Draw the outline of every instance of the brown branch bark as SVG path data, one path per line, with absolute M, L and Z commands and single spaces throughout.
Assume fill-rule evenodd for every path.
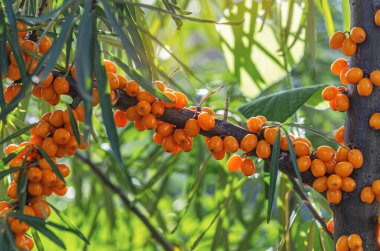
M 349 85 L 348 88 L 350 103 L 350 107 L 347 113 L 345 125 L 345 144 L 352 144 L 361 150 L 364 158 L 364 163 L 361 169 L 353 173 L 352 178 L 354 178 L 357 184 L 356 190 L 346 196 L 340 204 L 332 206 L 334 217 L 334 233 L 335 241 L 343 235 L 347 235 L 355 233 L 360 235 L 363 241 L 363 250 L 378 250 L 376 232 L 378 209 L 378 203 L 366 204 L 362 203 L 360 199 L 360 193 L 364 186 L 370 186 L 373 181 L 380 178 L 380 155 L 378 151 L 380 148 L 380 132 L 370 129 L 368 124 L 371 115 L 376 112 L 380 112 L 379 97 L 380 99 L 380 88 L 375 86 L 372 93 L 369 97 L 363 97 L 359 96 L 355 85 Z M 359 67 L 369 74 L 376 69 L 380 69 L 380 29 L 375 26 L 374 19 L 376 10 L 380 8 L 379 1 L 361 0 L 350 0 L 352 27 L 357 26 L 361 27 L 365 30 L 367 35 L 366 39 L 362 44 L 358 44 L 358 49 L 356 54 L 351 58 L 350 67 Z
M 151 234 L 154 239 L 166 250 L 173 250 L 172 244 L 167 241 L 162 235 L 150 222 L 142 213 L 129 199 L 125 193 L 124 189 L 114 184 L 104 172 L 94 163 L 86 156 L 83 153 L 77 152 L 76 155 L 79 158 L 90 167 L 92 171 L 96 174 L 103 183 L 105 185 L 112 191 L 117 194 L 124 203 L 143 223 L 147 227 Z

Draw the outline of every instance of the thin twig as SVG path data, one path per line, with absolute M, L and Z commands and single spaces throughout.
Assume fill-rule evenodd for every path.
M 106 174 L 104 174 L 102 170 L 85 155 L 77 152 L 76 155 L 78 157 L 91 168 L 91 169 L 109 189 L 116 193 L 124 203 L 143 223 L 147 227 L 151 234 L 154 239 L 166 250 L 173 250 L 172 244 L 165 239 L 162 235 L 149 221 L 142 213 L 130 200 L 127 196 L 122 188 L 114 184 L 109 178 Z
M 227 91 L 226 98 L 225 106 L 224 115 L 224 121 L 227 121 L 228 117 L 229 109 L 229 91 Z
M 219 87 L 215 90 L 207 94 L 201 101 L 198 106 L 199 107 L 201 107 L 204 102 L 212 95 L 219 91 L 221 89 L 225 87 L 226 86 L 224 83 L 223 85 Z
M 38 10 L 38 14 L 36 15 L 41 16 L 43 12 L 43 11 L 47 4 L 47 0 L 42 0 L 41 4 Z
M 22 0 L 20 3 L 19 8 L 20 12 L 22 10 L 25 4 L 26 0 Z
M 322 227 L 331 238 L 334 239 L 333 234 L 330 230 L 328 230 L 326 223 L 322 217 L 321 217 L 312 204 L 308 197 L 304 192 L 295 178 L 288 176 L 289 180 L 292 182 L 294 189 L 294 190 L 300 197 L 304 202 L 315 219 L 319 222 Z

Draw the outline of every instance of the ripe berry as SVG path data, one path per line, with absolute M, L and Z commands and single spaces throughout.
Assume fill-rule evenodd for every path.
M 364 74 L 362 70 L 358 67 L 353 67 L 347 71 L 345 75 L 346 79 L 349 84 L 356 84 L 363 78 Z
M 43 184 L 49 187 L 53 186 L 56 183 L 57 179 L 56 175 L 55 174 L 51 169 L 45 169 L 41 172 L 43 172 L 42 179 L 42 184 Z
M 150 130 L 154 129 L 155 128 L 157 124 L 157 120 L 155 116 L 151 114 L 150 114 L 143 116 L 141 120 L 142 123 L 145 129 Z
M 280 139 L 280 149 L 283 151 L 289 151 L 289 146 L 288 141 L 286 136 L 281 136 Z M 293 145 L 294 143 L 294 137 L 290 135 L 290 139 L 291 143 L 289 144 Z
M 326 171 L 326 166 L 324 162 L 319 159 L 314 159 L 311 163 L 311 170 L 312 174 L 316 177 L 320 177 L 325 175 Z
M 160 134 L 160 136 L 164 138 L 174 133 L 174 125 L 172 125 L 168 123 L 162 123 L 158 124 L 155 130 L 156 130 L 156 133 Z
M 328 187 L 327 186 L 327 177 L 325 176 L 321 176 L 323 177 L 320 177 L 314 180 L 312 187 L 313 185 L 313 187 L 316 191 L 321 193 L 326 191 Z
M 191 151 L 191 150 L 193 147 L 193 143 L 191 138 L 186 136 L 184 140 L 185 141 L 182 141 L 180 145 L 179 145 L 182 151 L 187 152 Z
M 367 78 L 362 78 L 359 82 L 357 87 L 358 93 L 361 96 L 365 96 L 365 97 L 369 96 L 372 92 L 373 88 L 373 85 L 371 81 Z
M 161 145 L 163 141 L 163 138 L 160 134 L 156 133 L 153 135 L 153 140 L 156 144 Z
M 363 156 L 360 150 L 358 149 L 352 149 L 348 154 L 348 160 L 352 165 L 355 168 L 353 169 L 357 169 L 360 168 L 363 164 Z
M 346 177 L 350 176 L 353 171 L 353 166 L 350 162 L 344 161 L 338 163 L 335 168 L 335 173 L 341 177 Z
M 311 164 L 311 160 L 309 156 L 302 156 L 297 159 L 297 163 L 299 170 L 301 173 L 306 171 L 310 168 Z
M 238 151 L 239 147 L 239 142 L 232 136 L 228 136 L 223 139 L 223 145 L 227 152 L 232 153 Z
M 343 177 L 342 179 L 342 183 L 341 190 L 345 192 L 351 192 L 355 190 L 356 188 L 356 184 L 355 180 L 350 177 Z
M 302 142 L 308 145 L 309 148 L 313 147 L 312 146 L 312 144 L 308 139 L 301 137 L 299 138 L 294 139 L 294 143 L 297 142 Z
M 57 152 L 58 146 L 54 140 L 54 139 L 50 137 L 51 138 L 46 138 L 43 142 L 42 147 L 44 151 L 49 155 L 47 156 L 55 156 L 56 152 Z
M 330 219 L 327 223 L 327 229 L 331 232 L 333 233 L 334 231 L 334 223 L 333 219 Z
M 356 234 L 351 234 L 348 238 L 348 245 L 350 249 L 357 250 L 357 249 L 362 247 L 362 240 L 360 236 Z
M 136 109 L 137 113 L 141 116 L 144 116 L 150 114 L 151 110 L 151 106 L 149 102 L 145 101 L 141 101 L 136 105 Z
M 331 37 L 329 41 L 329 44 L 330 48 L 336 50 L 341 48 L 343 44 L 343 42 L 346 38 L 345 34 L 343 32 L 337 31 L 339 32 L 335 32 Z
M 243 151 L 248 152 L 249 152 L 255 149 L 256 145 L 257 147 L 258 140 L 257 136 L 253 134 L 246 134 L 248 135 L 244 136 L 240 143 L 240 147 Z
M 349 38 L 347 38 L 343 41 L 342 48 L 342 53 L 346 56 L 353 56 L 356 52 L 357 48 L 357 44 Z
M 155 96 L 154 96 L 147 91 L 143 90 L 139 92 L 137 96 L 137 100 L 140 101 L 146 101 L 150 104 L 154 102 L 156 100 Z
M 380 70 L 375 70 L 373 71 L 372 71 L 370 75 L 370 79 L 373 84 L 373 85 L 378 86 L 380 86 Z
M 353 42 L 357 43 L 361 43 L 365 41 L 366 37 L 366 32 L 360 27 L 353 27 L 350 32 L 350 37 Z
M 174 140 L 173 136 L 172 135 L 168 135 L 170 136 L 165 137 L 162 144 L 163 150 L 167 152 L 172 152 L 176 150 L 177 146 L 178 146 Z
M 129 82 L 128 80 L 127 86 L 126 84 L 125 90 L 130 97 L 135 97 L 139 94 L 140 90 L 140 86 L 138 84 L 135 80 L 130 80 Z
M 212 116 L 215 116 L 215 112 L 209 107 L 202 107 L 201 111 L 204 112 L 206 112 Z
M 67 144 L 71 136 L 69 131 L 63 128 L 60 128 L 56 129 L 53 135 L 53 136 L 55 143 L 60 144 L 58 145 L 63 145 Z
M 222 139 L 218 136 L 212 136 L 208 141 L 207 145 L 208 149 L 212 152 L 219 152 L 223 150 L 223 143 Z
M 37 183 L 29 182 L 28 185 L 28 193 L 34 196 L 37 196 L 42 195 L 43 189 L 43 187 L 41 183 Z
M 373 192 L 371 187 L 368 186 L 363 188 L 360 194 L 360 198 L 363 203 L 371 204 L 374 201 L 375 197 L 375 193 Z
M 294 147 L 294 151 L 297 157 L 304 156 L 309 156 L 310 154 L 310 150 L 309 146 L 305 143 L 300 141 L 295 141 L 293 147 Z
M 183 129 L 176 129 L 174 133 L 173 132 L 173 137 L 176 143 L 179 145 L 185 142 L 187 137 Z
M 336 60 L 331 64 L 331 72 L 335 75 L 340 75 L 340 74 L 343 70 L 348 69 L 348 62 L 347 60 L 343 58 L 340 58 Z
M 319 146 L 315 152 L 317 158 L 323 161 L 328 161 L 334 158 L 335 152 L 331 147 L 327 146 Z
M 375 180 L 372 184 L 372 189 L 373 191 L 376 195 L 380 195 L 380 180 Z
M 190 119 L 186 121 L 185 126 L 185 131 L 186 135 L 190 137 L 194 137 L 198 135 L 200 131 L 200 127 L 196 119 Z
M 369 122 L 369 126 L 373 129 L 375 130 L 379 130 L 380 128 L 380 113 L 374 113 L 371 117 Z
M 344 112 L 348 110 L 349 108 L 349 100 L 347 95 L 343 94 L 338 94 L 335 100 L 335 102 L 336 110 L 340 112 Z
M 241 166 L 242 160 L 242 158 L 238 155 L 232 155 L 227 162 L 227 169 L 232 172 L 235 172 L 239 170 Z
M 337 189 L 341 188 L 342 184 L 342 178 L 335 174 L 333 174 L 329 176 L 327 180 L 327 185 L 329 189 Z
M 337 141 L 339 143 L 343 144 L 344 142 L 344 126 L 342 126 L 336 130 L 334 134 L 334 138 L 336 142 Z
M 380 9 L 378 10 L 377 10 L 374 17 L 374 21 L 377 26 L 380 26 Z
M 218 152 L 212 152 L 212 156 L 217 160 L 220 160 L 224 159 L 224 158 L 226 154 L 226 152 L 224 148 L 222 151 Z
M 342 198 L 342 193 L 340 189 L 328 189 L 326 194 L 328 202 L 332 204 L 337 204 L 341 202 Z
M 128 122 L 128 120 L 126 116 L 126 112 L 120 110 L 116 110 L 118 111 L 115 111 L 114 116 L 114 121 L 116 126 L 120 128 L 126 126 Z
M 61 77 L 57 77 L 53 82 L 53 87 L 55 92 L 59 95 L 63 94 L 67 94 L 68 93 L 70 88 L 69 85 L 68 81 L 65 78 Z
M 164 105 L 162 101 L 155 101 L 151 106 L 151 112 L 155 117 L 159 117 L 163 115 L 165 110 L 165 109 Z
M 348 237 L 346 236 L 341 236 L 336 243 L 335 247 L 336 251 L 349 251 L 348 241 Z
M 331 174 L 335 172 L 336 162 L 333 158 L 332 160 L 331 160 L 324 162 L 326 166 L 326 172 L 329 174 Z
M 248 119 L 246 123 L 247 123 L 247 127 L 250 131 L 254 133 L 258 133 L 263 128 L 262 126 L 263 122 L 260 118 L 256 117 L 251 117 L 253 118 Z
M 275 139 L 277 135 L 278 131 L 278 128 L 270 127 L 268 128 L 266 128 L 264 132 L 264 138 L 269 144 L 274 145 Z
M 43 172 L 42 174 L 42 172 L 40 168 L 36 167 L 33 167 L 29 169 L 28 176 L 28 180 L 32 182 L 39 182 L 41 180 Z
M 241 171 L 245 176 L 249 176 L 253 175 L 255 170 L 255 166 L 254 162 L 250 159 L 248 158 L 246 158 L 242 160 L 241 167 Z
M 175 107 L 181 109 L 182 109 L 187 106 L 188 100 L 187 98 L 183 93 L 175 91 L 174 94 L 176 97 Z
M 336 162 L 340 162 L 345 161 L 349 158 L 348 157 L 349 150 L 348 150 L 344 147 L 339 147 L 337 151 L 335 156 Z
M 322 98 L 327 101 L 331 101 L 334 100 L 339 93 L 339 91 L 336 87 L 332 86 L 329 86 L 325 88 L 322 92 Z
M 271 148 L 269 143 L 264 140 L 260 140 L 257 144 L 256 149 L 256 153 L 258 157 L 262 159 L 266 159 L 270 157 L 271 152 Z
M 119 87 L 120 89 L 124 89 L 127 85 L 128 81 L 125 77 L 120 75 L 116 75 L 118 79 L 119 83 Z
M 206 131 L 208 131 L 214 128 L 215 124 L 215 122 L 214 117 L 209 114 L 210 113 L 205 112 L 202 112 L 198 115 L 198 119 L 197 120 L 200 127 L 201 128 Z

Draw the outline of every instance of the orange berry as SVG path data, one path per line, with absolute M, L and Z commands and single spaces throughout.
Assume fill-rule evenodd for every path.
M 154 85 L 162 92 L 164 92 L 165 88 L 165 83 L 161 81 L 154 81 Z
M 70 168 L 65 164 L 58 164 L 57 166 L 59 170 L 63 177 L 65 177 L 69 176 L 70 172 Z
M 304 138 L 300 137 L 302 138 L 298 138 L 294 139 L 294 143 L 297 142 L 302 142 L 306 144 L 307 144 L 307 145 L 310 149 L 312 146 L 312 144 L 308 139 Z
M 301 173 L 306 171 L 309 170 L 309 169 L 311 165 L 311 160 L 309 156 L 302 156 L 297 159 L 297 163 L 299 170 Z
M 293 143 L 294 151 L 297 157 L 304 156 L 309 156 L 310 154 L 310 150 L 309 146 L 305 143 L 300 141 L 297 141 Z
M 154 129 L 155 128 L 157 124 L 157 120 L 155 116 L 151 114 L 150 114 L 143 116 L 141 120 L 143 125 L 145 129 L 150 130 Z
M 350 176 L 353 171 L 353 166 L 350 162 L 344 161 L 337 163 L 336 167 L 335 168 L 335 173 L 341 177 L 346 177 Z
M 240 147 L 243 151 L 248 152 L 254 150 L 258 143 L 258 139 L 256 135 L 252 134 L 246 134 L 248 135 L 244 136 L 240 143 Z
M 159 117 L 163 115 L 165 110 L 165 107 L 162 101 L 154 101 L 151 106 L 151 112 L 155 117 Z
M 193 147 L 193 142 L 191 138 L 186 136 L 184 140 L 182 141 L 180 145 L 179 145 L 182 151 L 187 152 L 191 151 L 191 150 Z
M 37 49 L 37 45 L 34 41 L 28 40 L 24 40 L 20 43 L 20 47 L 25 50 L 31 53 L 35 51 Z
M 125 127 L 127 125 L 128 121 L 128 120 L 126 116 L 126 112 L 119 110 L 118 110 L 114 112 L 114 121 L 116 126 L 120 128 Z
M 111 90 L 115 90 L 119 88 L 119 80 L 115 73 L 111 72 L 108 71 L 107 73 L 106 71 L 108 83 Z
M 372 184 L 372 190 L 376 195 L 380 195 L 380 180 L 375 180 Z
M 53 87 L 55 92 L 59 95 L 63 94 L 67 94 L 68 93 L 70 88 L 69 83 L 66 79 L 61 77 L 57 77 L 53 82 Z
M 28 193 L 33 196 L 37 196 L 42 195 L 43 189 L 43 187 L 41 183 L 37 183 L 29 182 L 28 185 Z
M 17 21 L 16 24 L 18 33 L 18 37 L 24 38 L 25 37 L 27 33 L 25 24 L 19 21 Z
M 289 151 L 289 147 L 287 137 L 285 136 L 281 136 L 280 139 L 280 149 L 283 151 Z M 291 141 L 291 145 L 295 144 L 294 143 L 294 138 L 293 140 L 292 136 L 290 136 Z
M 9 184 L 7 191 L 8 198 L 9 196 L 12 199 L 17 199 L 17 182 L 13 181 Z
M 356 84 L 363 78 L 364 74 L 362 70 L 358 67 L 353 67 L 347 71 L 345 75 L 346 79 L 349 84 Z
M 92 91 L 92 95 L 93 101 L 92 105 L 95 106 L 98 104 L 99 104 L 99 94 L 97 88 L 93 88 Z
M 365 41 L 366 37 L 366 32 L 360 27 L 353 27 L 350 32 L 350 38 L 353 42 L 357 43 L 361 43 Z
M 41 42 L 39 46 L 39 53 L 44 54 L 51 48 L 52 43 L 50 39 L 46 36 L 44 36 L 41 41 Z
M 46 88 L 42 88 L 41 94 L 41 98 L 47 101 L 53 100 L 57 94 L 55 91 L 53 86 L 51 85 Z
M 188 138 L 184 132 L 184 130 L 182 129 L 176 129 L 173 134 L 173 137 L 176 143 L 179 145 L 185 142 L 187 138 Z
M 119 88 L 122 89 L 124 89 L 127 85 L 128 81 L 125 77 L 120 75 L 116 75 L 118 79 L 119 84 Z
M 357 48 L 357 44 L 350 38 L 346 38 L 343 42 L 342 47 L 342 53 L 346 56 L 353 56 L 356 52 Z
M 10 155 L 11 153 L 19 148 L 19 146 L 15 144 L 9 144 L 6 148 L 6 149 L 5 151 L 7 155 Z
M 156 133 L 153 135 L 153 140 L 156 144 L 161 145 L 163 142 L 163 138 L 160 134 Z
M 324 162 L 319 159 L 314 159 L 311 163 L 311 170 L 312 174 L 316 177 L 320 177 L 325 175 L 326 171 L 326 166 Z
M 330 219 L 327 223 L 327 229 L 331 232 L 333 233 L 334 231 L 334 223 L 333 219 Z
M 380 10 L 377 10 L 374 17 L 374 21 L 377 26 L 380 26 Z
M 175 151 L 178 146 L 176 142 L 175 143 L 174 139 L 172 135 L 168 135 L 170 136 L 165 137 L 162 144 L 163 150 L 167 152 L 171 152 Z
M 61 110 L 58 110 L 54 111 L 51 115 L 49 119 L 49 123 L 55 127 L 57 128 L 61 127 L 64 123 L 63 116 L 63 111 Z
M 56 152 L 57 152 L 58 146 L 54 140 L 54 139 L 50 137 L 51 138 L 46 138 L 43 142 L 42 147 L 44 151 L 49 155 L 47 156 L 55 156 Z
M 174 126 L 168 123 L 161 123 L 157 125 L 156 129 L 156 133 L 160 134 L 160 136 L 164 138 L 169 136 L 170 135 L 174 133 Z
M 198 119 L 197 120 L 200 127 L 201 128 L 206 131 L 208 131 L 214 128 L 215 124 L 215 121 L 213 116 L 206 112 L 202 112 L 198 115 Z
M 44 138 L 50 134 L 50 132 L 49 128 L 50 124 L 47 122 L 41 122 L 36 126 L 35 133 L 36 135 L 41 137 Z
M 335 75 L 340 75 L 340 74 L 343 70 L 348 69 L 348 62 L 347 60 L 343 58 L 340 58 L 336 60 L 331 64 L 331 72 Z
M 200 131 L 200 125 L 199 125 L 197 120 L 195 119 L 190 119 L 186 121 L 185 126 L 185 131 L 186 135 L 190 137 L 194 137 L 198 135 Z
M 374 113 L 371 117 L 369 121 L 369 125 L 372 129 L 376 130 L 380 130 L 380 113 Z
M 335 102 L 336 110 L 340 112 L 344 112 L 348 110 L 349 108 L 349 100 L 347 95 L 343 94 L 338 94 L 335 100 Z
M 344 142 L 344 128 L 346 127 L 342 126 L 341 127 L 337 129 L 334 133 L 334 138 L 336 142 L 343 144 Z
M 342 183 L 341 190 L 343 190 L 345 192 L 351 192 L 355 190 L 356 188 L 356 184 L 355 180 L 350 177 L 343 177 L 342 179 Z
M 266 117 L 262 116 L 263 115 L 259 115 L 255 117 L 259 118 L 263 123 L 267 122 L 267 121 Z
M 215 116 L 215 112 L 209 107 L 202 107 L 201 111 L 204 112 L 206 112 L 212 116 Z
M 329 105 L 330 107 L 333 111 L 337 111 L 335 100 L 331 100 L 333 101 L 329 101 Z
M 256 149 L 256 153 L 258 157 L 262 159 L 266 159 L 270 157 L 271 152 L 271 148 L 269 143 L 264 140 L 260 140 L 257 144 Z
M 346 38 L 345 34 L 343 32 L 337 31 L 331 37 L 329 41 L 329 44 L 330 48 L 336 50 L 341 48 L 343 44 L 343 42 Z
M 331 147 L 327 146 L 319 146 L 315 152 L 317 158 L 323 161 L 328 161 L 334 158 L 335 154 L 335 152 Z
M 360 150 L 358 149 L 352 149 L 348 154 L 348 160 L 352 165 L 354 169 L 356 169 L 360 168 L 363 164 L 363 156 Z
M 71 135 L 69 131 L 63 128 L 60 128 L 56 129 L 53 135 L 54 141 L 59 145 L 64 145 L 68 143 Z
M 126 116 L 128 120 L 135 121 L 141 118 L 142 117 L 138 114 L 137 109 L 137 107 L 136 106 L 133 106 L 129 107 L 126 111 Z
M 251 176 L 253 175 L 255 170 L 255 166 L 254 162 L 250 159 L 248 158 L 246 158 L 242 160 L 241 167 L 240 169 L 242 173 L 246 176 Z
M 327 185 L 329 189 L 337 189 L 341 188 L 342 184 L 342 180 L 341 177 L 335 174 L 333 174 L 329 176 L 327 180 Z
M 336 243 L 335 247 L 336 251 L 349 251 L 348 241 L 348 237 L 346 236 L 341 236 Z
M 251 117 L 253 118 L 248 119 L 246 123 L 247 123 L 247 127 L 251 132 L 256 133 L 257 133 L 263 129 L 263 125 L 262 127 L 263 122 L 262 120 L 256 117 Z
M 375 70 L 371 72 L 370 76 L 370 80 L 372 83 L 372 84 L 376 86 L 380 86 L 380 70 Z
M 212 136 L 208 141 L 207 145 L 208 149 L 212 152 L 219 152 L 223 150 L 223 143 L 222 139 L 218 136 Z
M 36 199 L 32 201 L 32 207 L 34 210 L 36 214 L 36 216 L 41 218 L 45 219 L 50 216 L 50 212 L 51 213 L 49 205 L 43 200 L 41 199 Z
M 278 128 L 270 127 L 271 128 L 266 128 L 264 132 L 264 139 L 269 143 L 272 145 L 274 145 L 275 139 L 277 135 L 278 131 Z
M 103 61 L 105 69 L 108 72 L 116 73 L 117 72 L 117 68 L 115 64 L 111 61 L 109 60 L 105 60 Z
M 339 147 L 337 151 L 335 156 L 336 162 L 340 162 L 345 161 L 349 158 L 348 157 L 349 150 L 348 150 L 344 147 Z
M 176 97 L 175 107 L 181 109 L 182 109 L 187 106 L 188 100 L 187 98 L 183 93 L 179 92 L 175 91 L 177 92 L 174 92 L 174 94 Z
M 29 225 L 24 222 L 23 222 L 18 219 L 13 219 L 15 220 L 11 221 L 10 226 L 11 231 L 16 235 L 21 235 L 26 233 L 29 229 Z
M 136 109 L 137 113 L 141 116 L 144 116 L 150 114 L 151 110 L 151 106 L 149 102 L 145 101 L 141 101 L 136 105 Z
M 232 172 L 235 172 L 239 170 L 241 166 L 243 160 L 242 159 L 239 155 L 232 155 L 227 162 L 227 169 Z
M 227 152 L 232 153 L 238 151 L 239 147 L 239 143 L 236 138 L 235 138 L 232 136 L 228 136 L 223 139 L 223 145 Z
M 140 86 L 138 84 L 135 80 L 130 80 L 129 82 L 128 80 L 127 86 L 126 84 L 125 90 L 129 96 L 134 97 L 135 97 L 139 94 L 140 90 Z
M 349 69 L 345 69 L 341 71 L 340 76 L 340 81 L 342 84 L 347 86 L 349 84 L 346 78 L 346 74 L 348 70 Z
M 43 172 L 42 179 L 42 183 L 47 186 L 50 187 L 54 185 L 56 183 L 57 179 L 56 174 L 50 169 L 43 169 L 42 174 Z
M 367 78 L 362 78 L 359 82 L 357 87 L 358 93 L 361 96 L 368 96 L 372 93 L 373 87 L 373 85 L 371 81 Z
M 28 176 L 29 181 L 34 182 L 35 182 L 35 183 L 40 181 L 42 177 L 42 172 L 40 168 L 36 167 L 33 167 L 29 169 Z
M 154 96 L 147 91 L 143 90 L 139 92 L 137 96 L 137 100 L 140 101 L 146 101 L 150 104 L 154 102 L 156 100 L 155 96 Z
M 333 86 L 329 86 L 325 88 L 322 93 L 322 98 L 327 101 L 330 101 L 334 100 L 339 93 L 339 90 L 335 87 Z
M 226 152 L 224 148 L 222 151 L 218 152 L 212 152 L 212 156 L 217 160 L 220 160 L 224 159 L 224 158 L 226 154 Z
M 360 236 L 356 234 L 351 234 L 348 238 L 348 244 L 349 248 L 353 250 L 357 250 L 357 249 L 362 247 L 362 240 Z
M 374 201 L 375 197 L 375 193 L 373 192 L 371 187 L 368 186 L 363 188 L 360 194 L 361 201 L 364 203 L 370 204 Z
M 333 204 L 337 204 L 341 202 L 342 198 L 342 193 L 340 189 L 328 189 L 327 192 L 327 199 L 329 203 Z
M 323 177 L 318 177 L 318 178 L 314 180 L 313 185 L 312 185 L 315 190 L 321 193 L 326 191 L 328 187 L 327 186 L 327 177 L 325 176 L 321 176 Z

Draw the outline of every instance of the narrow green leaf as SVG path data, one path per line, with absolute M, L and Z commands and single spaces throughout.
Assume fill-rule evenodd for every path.
M 313 220 L 309 229 L 308 238 L 308 239 L 306 243 L 307 243 L 307 247 L 306 251 L 310 251 L 314 250 L 314 244 L 315 234 L 316 222 L 314 221 Z
M 59 230 L 69 232 L 74 234 L 81 239 L 87 244 L 89 245 L 90 244 L 86 237 L 78 230 L 78 231 L 69 227 L 63 226 L 53 222 L 51 222 L 50 221 L 46 223 L 46 225 L 51 226 Z
M 323 13 L 322 13 L 324 17 L 327 29 L 328 34 L 330 37 L 334 33 L 335 27 L 334 29 L 334 24 L 330 8 L 328 0 L 322 0 L 321 4 L 322 4 Z
M 25 146 L 24 146 L 14 151 L 10 154 L 1 160 L 0 164 L 1 168 L 2 168 L 14 158 L 27 147 Z
M 318 131 L 311 128 L 305 125 L 296 123 L 284 123 L 284 125 L 288 125 L 289 126 L 303 129 L 307 131 L 308 131 L 313 134 L 321 137 L 327 140 L 337 144 L 341 146 L 344 146 L 335 141 L 335 139 L 328 137 L 324 135 Z
M 345 31 L 349 31 L 351 28 L 351 17 L 350 4 L 349 0 L 342 0 L 343 19 L 343 30 Z
M 8 218 L 5 225 L 5 232 L 7 241 L 9 244 L 11 249 L 9 250 L 11 251 L 15 251 L 19 249 L 16 246 L 15 239 L 10 229 L 10 226 Z
M 26 200 L 27 191 L 28 177 L 28 170 L 24 170 L 26 169 L 26 163 L 29 155 L 31 151 L 31 149 L 30 148 L 26 154 L 21 166 L 22 168 L 19 173 L 19 181 L 17 185 L 17 195 L 19 199 L 19 208 L 21 212 L 24 212 L 24 208 Z
M 247 118 L 258 115 L 263 115 L 269 119 L 267 120 L 274 121 L 283 122 L 296 112 L 315 92 L 327 85 L 316 85 L 314 86 L 297 88 L 285 91 L 279 92 L 275 94 L 255 99 L 253 102 L 249 103 L 238 108 L 239 111 Z
M 1 140 L 0 141 L 0 145 L 5 143 L 13 139 L 18 137 L 23 134 L 27 132 L 37 124 L 37 123 L 33 124 L 32 124 L 25 127 L 19 130 L 15 133 Z
M 37 250 L 38 251 L 43 251 L 45 250 L 43 244 L 39 235 L 35 228 L 32 228 L 31 230 L 32 236 L 36 246 Z
M 23 169 L 23 167 L 13 167 L 11 168 L 10 168 L 0 172 L 0 180 L 1 180 L 8 175 L 16 171 Z
M 80 144 L 80 135 L 78 127 L 77 121 L 74 116 L 72 109 L 70 105 L 67 105 L 67 109 L 69 110 L 69 115 L 71 127 L 73 130 L 74 136 L 78 144 L 79 146 Z
M 162 1 L 167 9 L 169 11 L 175 14 L 176 14 L 175 9 L 170 3 L 168 0 L 162 0 Z M 181 19 L 172 15 L 173 16 L 171 16 L 173 20 L 176 24 L 178 31 L 182 27 L 183 23 Z
M 289 218 L 288 224 L 284 233 L 278 246 L 278 249 L 276 250 L 281 250 L 282 247 L 285 242 L 286 238 L 288 235 L 295 220 L 297 216 L 300 209 L 304 203 L 303 202 L 299 204 L 292 210 L 292 212 Z
M 53 171 L 60 180 L 64 183 L 66 183 L 65 180 L 60 171 L 56 165 L 52 160 L 49 155 L 45 152 L 43 148 L 39 146 L 37 146 L 39 151 L 43 157 L 47 160 Z
M 294 170 L 295 173 L 297 178 L 300 185 L 300 188 L 303 189 L 302 178 L 299 169 L 297 161 L 297 157 L 295 153 L 292 141 L 288 133 L 284 128 L 283 131 L 286 137 L 289 148 L 290 159 L 291 159 Z
M 276 136 L 274 144 L 272 149 L 270 165 L 270 182 L 268 198 L 267 220 L 268 224 L 270 221 L 274 202 L 277 179 L 279 162 L 280 150 L 280 144 L 281 130 L 279 129 Z

